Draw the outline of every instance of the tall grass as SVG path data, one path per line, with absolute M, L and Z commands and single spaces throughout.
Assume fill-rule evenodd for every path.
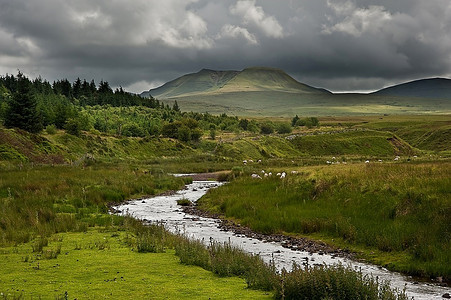
M 122 222 L 122 218 L 107 215 L 108 209 L 108 204 L 143 195 L 153 195 L 168 190 L 180 188 L 184 183 L 183 179 L 161 174 L 151 175 L 147 170 L 120 166 L 93 166 L 88 168 L 64 166 L 44 166 L 38 167 L 4 171 L 0 172 L 0 245 L 15 244 L 29 241 L 36 236 L 47 237 L 53 233 L 71 231 L 85 231 L 87 227 L 96 225 L 109 226 Z
M 176 255 L 180 257 L 181 262 L 187 264 L 196 265 L 211 271 L 220 276 L 240 276 L 245 278 L 249 288 L 266 290 L 268 291 L 273 289 L 277 281 L 275 275 L 275 266 L 266 264 L 259 256 L 255 255 L 249 254 L 238 248 L 233 246 L 229 243 L 219 243 L 211 240 L 208 246 L 198 240 L 192 240 L 181 235 L 175 245 Z
M 408 300 L 406 292 L 391 289 L 388 282 L 379 283 L 377 279 L 370 276 L 364 276 L 359 272 L 340 266 L 327 267 L 323 266 L 316 266 L 304 269 L 294 263 L 291 271 L 282 270 L 282 272 L 277 272 L 274 264 L 267 264 L 258 256 L 246 253 L 242 250 L 227 243 L 219 243 L 212 241 L 206 247 L 202 241 L 189 239 L 180 235 L 175 250 L 182 263 L 196 265 L 222 276 L 240 276 L 245 278 L 249 288 L 271 291 L 275 291 L 275 299 L 360 299 Z
M 328 267 L 319 266 L 303 269 L 298 264 L 294 264 L 290 273 L 283 269 L 280 276 L 280 284 L 276 285 L 276 289 L 275 298 L 289 300 L 311 300 L 332 299 L 336 300 L 361 299 L 375 299 L 393 300 L 400 299 L 407 300 L 408 298 L 404 291 L 392 290 L 387 282 L 380 283 L 377 279 L 352 270 L 341 265 Z
M 339 238 L 352 245 L 362 245 L 385 252 L 401 253 L 404 257 L 402 262 L 395 266 L 399 270 L 418 275 L 451 276 L 451 225 L 448 220 L 451 213 L 451 167 L 448 162 L 421 164 L 370 164 L 305 168 L 297 175 L 290 175 L 284 181 L 277 178 L 256 180 L 247 177 L 239 179 L 223 187 L 211 191 L 199 201 L 200 207 L 235 219 L 257 231 L 267 233 L 284 232 L 306 234 L 319 234 L 333 238 Z

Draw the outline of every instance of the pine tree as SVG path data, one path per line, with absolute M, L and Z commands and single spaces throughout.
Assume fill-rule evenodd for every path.
M 36 108 L 37 102 L 32 92 L 31 83 L 20 71 L 17 77 L 17 90 L 14 94 L 9 104 L 9 108 L 5 116 L 4 125 L 9 128 L 16 127 L 34 133 L 36 133 L 42 130 L 42 121 Z
M 79 99 L 82 93 L 82 83 L 80 79 L 81 78 L 77 78 L 77 79 L 73 84 L 72 91 L 73 89 L 73 97 L 77 99 Z
M 177 102 L 176 100 L 173 106 L 173 110 L 177 112 L 180 112 L 180 109 Z

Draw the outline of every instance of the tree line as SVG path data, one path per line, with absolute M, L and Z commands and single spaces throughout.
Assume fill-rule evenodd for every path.
M 225 113 L 217 116 L 206 113 L 181 112 L 177 102 L 171 106 L 152 97 L 146 98 L 125 91 L 120 87 L 113 90 L 108 82 L 101 80 L 97 86 L 94 80 L 89 81 L 78 78 L 72 83 L 65 79 L 55 81 L 51 83 L 39 77 L 31 80 L 19 71 L 17 75 L 10 75 L 0 76 L 0 121 L 7 128 L 19 128 L 34 133 L 38 133 L 45 129 L 48 133 L 54 133 L 59 129 L 64 129 L 70 134 L 79 135 L 84 131 L 134 137 L 156 136 L 160 135 L 181 140 L 186 142 L 199 140 L 204 133 L 208 132 L 213 140 L 217 131 L 225 131 L 238 132 L 245 131 L 269 134 L 274 132 L 283 133 L 290 133 L 293 127 L 288 123 L 274 123 L 270 121 L 259 121 L 229 116 Z M 301 122 L 295 122 L 294 126 L 302 126 Z

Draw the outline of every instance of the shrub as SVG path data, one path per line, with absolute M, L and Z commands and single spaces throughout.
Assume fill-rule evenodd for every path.
M 215 140 L 216 136 L 216 130 L 212 128 L 211 130 L 210 128 L 210 138 L 213 140 Z
M 56 126 L 53 124 L 49 125 L 47 125 L 45 130 L 46 130 L 47 133 L 51 135 L 56 134 L 57 130 Z
M 144 137 L 146 134 L 144 129 L 143 129 L 135 123 L 130 123 L 123 126 L 122 135 L 130 137 Z
M 65 127 L 67 133 L 76 136 L 80 136 L 81 134 L 81 125 L 79 121 L 79 120 L 71 118 L 67 120 Z
M 292 131 L 292 126 L 291 128 L 290 124 L 286 123 L 282 123 L 278 125 L 277 132 L 280 134 L 284 134 L 291 133 Z
M 263 134 L 270 134 L 274 132 L 274 128 L 273 128 L 272 124 L 268 123 L 265 123 L 260 126 L 260 132 Z
M 190 200 L 186 199 L 179 199 L 181 200 L 177 200 L 177 205 L 184 206 L 191 206 L 192 204 L 192 202 Z
M 280 280 L 276 287 L 275 299 L 280 299 L 344 299 L 379 299 L 408 300 L 407 296 L 404 291 L 392 290 L 387 282 L 380 282 L 372 277 L 368 276 L 363 276 L 361 272 L 357 272 L 348 267 L 346 268 L 341 265 L 328 267 L 322 266 L 307 267 L 303 270 L 298 264 L 294 264 L 291 273 L 283 269 L 280 275 Z

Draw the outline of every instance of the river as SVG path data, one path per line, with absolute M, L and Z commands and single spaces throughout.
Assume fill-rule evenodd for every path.
M 163 222 L 167 229 L 173 232 L 181 232 L 192 238 L 203 240 L 207 243 L 212 239 L 219 242 L 230 242 L 248 252 L 259 255 L 268 263 L 272 258 L 279 271 L 283 268 L 290 269 L 293 261 L 301 265 L 307 262 L 311 265 L 316 264 L 323 264 L 330 265 L 340 263 L 347 265 L 366 274 L 377 276 L 382 280 L 388 280 L 392 286 L 401 290 L 405 287 L 407 294 L 417 300 L 428 299 L 442 299 L 442 295 L 446 293 L 451 294 L 451 288 L 441 286 L 431 283 L 417 282 L 413 278 L 389 271 L 384 268 L 376 266 L 326 254 L 311 253 L 284 248 L 280 243 L 272 242 L 266 242 L 219 229 L 219 220 L 195 216 L 184 213 L 181 207 L 176 204 L 178 199 L 187 199 L 194 202 L 201 198 L 210 188 L 218 187 L 222 183 L 211 181 L 195 181 L 183 189 L 170 196 L 158 196 L 147 199 L 134 200 L 113 208 L 121 214 L 128 214 L 145 222 Z

